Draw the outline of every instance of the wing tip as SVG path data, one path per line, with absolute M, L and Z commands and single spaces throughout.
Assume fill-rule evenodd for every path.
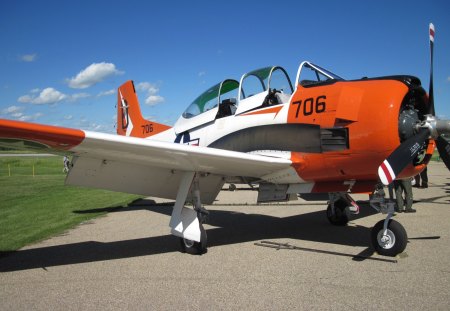
M 33 123 L 12 120 L 0 119 L 0 138 L 35 142 L 46 146 L 53 149 L 62 150 L 68 150 L 80 144 L 85 139 L 85 132 L 81 130 Z

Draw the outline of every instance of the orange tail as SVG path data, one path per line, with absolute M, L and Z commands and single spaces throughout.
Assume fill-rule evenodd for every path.
M 165 125 L 144 119 L 142 116 L 134 86 L 133 81 L 129 80 L 123 84 L 118 89 L 117 116 L 117 134 L 125 136 L 139 137 L 143 138 L 151 136 L 171 128 L 170 126 Z

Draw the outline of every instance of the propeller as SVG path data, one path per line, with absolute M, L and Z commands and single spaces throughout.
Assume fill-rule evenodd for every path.
M 435 29 L 433 24 L 431 22 L 429 25 L 429 35 L 430 55 L 430 74 L 429 95 L 429 107 L 428 114 L 430 114 L 435 117 L 434 99 L 433 84 L 433 57 Z
M 426 128 L 420 128 L 419 133 L 409 138 L 405 141 L 387 157 L 379 167 L 378 170 L 378 174 L 381 180 L 384 185 L 389 185 L 407 165 L 413 161 L 423 146 L 430 134 L 429 130 Z
M 408 164 L 412 163 L 422 149 L 423 150 L 427 141 L 430 137 L 435 139 L 438 151 L 443 161 L 450 171 L 450 144 L 440 135 L 443 133 L 450 133 L 450 122 L 446 121 L 436 120 L 435 113 L 433 87 L 433 54 L 435 31 L 434 25 L 431 22 L 429 26 L 430 60 L 430 76 L 429 95 L 427 114 L 424 121 L 414 127 L 415 134 L 404 141 L 385 159 L 378 169 L 378 174 L 381 180 L 384 185 L 389 185 Z

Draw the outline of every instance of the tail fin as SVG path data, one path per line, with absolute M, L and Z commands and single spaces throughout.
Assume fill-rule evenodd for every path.
M 118 89 L 117 114 L 117 134 L 125 136 L 139 137 L 143 138 L 151 136 L 166 130 L 171 127 L 166 125 L 143 119 L 134 86 L 133 81 L 129 80 L 123 84 Z

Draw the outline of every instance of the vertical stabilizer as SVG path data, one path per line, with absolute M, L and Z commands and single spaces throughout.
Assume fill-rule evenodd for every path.
M 171 128 L 170 126 L 165 125 L 144 119 L 142 116 L 137 96 L 134 86 L 133 81 L 129 80 L 123 84 L 118 88 L 117 117 L 117 134 L 125 136 L 128 136 L 144 138 L 157 134 Z

